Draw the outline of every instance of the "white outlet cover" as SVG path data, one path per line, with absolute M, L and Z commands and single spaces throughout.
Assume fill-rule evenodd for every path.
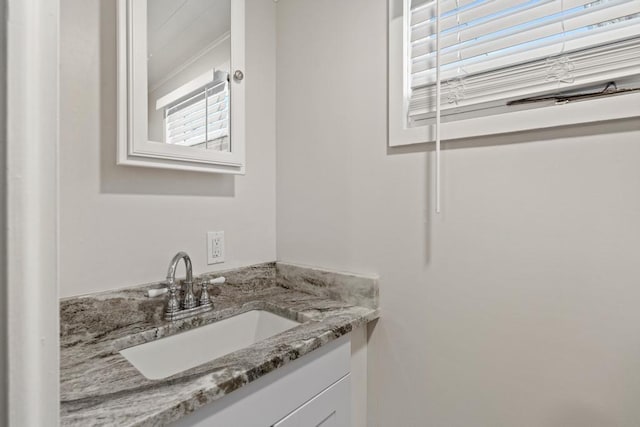
M 208 265 L 214 264 L 223 263 L 225 259 L 225 254 L 224 231 L 218 231 L 216 232 L 207 232 L 207 261 Z

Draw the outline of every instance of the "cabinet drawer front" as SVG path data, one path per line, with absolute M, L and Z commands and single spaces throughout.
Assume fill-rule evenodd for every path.
M 272 427 L 350 427 L 350 375 L 347 375 L 280 421 Z

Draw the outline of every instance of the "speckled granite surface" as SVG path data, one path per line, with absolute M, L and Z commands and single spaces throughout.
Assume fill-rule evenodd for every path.
M 378 289 L 378 278 L 373 276 L 367 276 L 350 273 L 336 272 L 319 268 L 302 266 L 278 262 L 276 266 L 276 279 L 278 284 L 289 289 L 297 290 L 355 305 L 373 308 L 378 307 L 379 298 Z
M 165 297 L 147 298 L 144 291 L 156 285 L 61 300 L 61 426 L 115 425 L 122 426 L 162 425 L 174 421 L 204 405 L 217 399 L 378 317 L 378 309 L 354 305 L 276 285 L 274 264 L 265 264 L 220 274 L 227 276 L 227 284 L 210 289 L 216 309 L 201 316 L 170 323 L 162 319 Z M 292 329 L 246 348 L 162 380 L 148 380 L 118 352 L 122 349 L 223 319 L 254 309 L 264 309 L 305 323 Z

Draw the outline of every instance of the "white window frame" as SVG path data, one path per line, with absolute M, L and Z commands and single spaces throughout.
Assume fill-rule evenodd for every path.
M 441 123 L 441 137 L 443 141 L 534 130 L 586 123 L 636 117 L 640 117 L 640 92 L 564 104 L 521 110 Z M 404 12 L 410 10 L 410 0 L 389 0 L 388 55 L 388 105 L 389 147 L 435 142 L 435 126 L 431 124 L 418 127 L 409 127 L 406 113 L 409 93 L 409 87 L 406 56 L 408 52 L 408 15 Z

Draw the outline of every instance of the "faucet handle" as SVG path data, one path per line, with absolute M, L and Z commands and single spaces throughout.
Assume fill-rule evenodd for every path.
M 224 276 L 220 276 L 220 277 L 213 279 L 208 280 L 207 283 L 209 284 L 216 285 L 223 284 L 226 282 L 226 278 Z
M 166 311 L 167 314 L 172 314 L 178 312 L 180 307 L 177 296 L 177 288 L 172 280 L 167 282 L 169 297 L 167 302 Z
M 210 297 L 208 291 L 208 287 L 210 284 L 215 285 L 222 284 L 226 282 L 226 277 L 219 277 L 215 279 L 205 280 L 201 280 L 201 292 L 199 300 L 199 304 L 201 305 L 211 304 Z

